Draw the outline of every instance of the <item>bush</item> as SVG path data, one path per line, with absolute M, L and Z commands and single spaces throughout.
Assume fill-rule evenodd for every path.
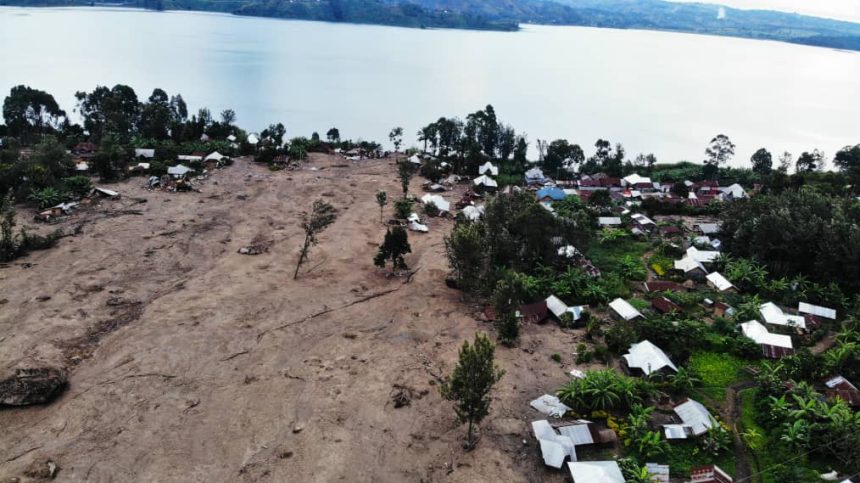
M 577 347 L 576 354 L 577 352 L 576 360 L 576 364 L 587 364 L 593 361 L 593 352 L 589 350 L 585 343 L 580 343 Z
M 27 199 L 35 204 L 36 204 L 39 209 L 49 208 L 63 202 L 66 196 L 65 194 L 56 188 L 52 187 L 45 187 L 47 188 L 33 189 Z
M 556 362 L 559 363 L 563 362 L 562 361 L 560 354 L 556 353 L 555 353 L 551 355 L 551 359 Z
M 63 190 L 77 197 L 83 197 L 89 194 L 92 190 L 93 185 L 89 177 L 85 176 L 73 176 L 62 179 L 62 186 Z
M 440 215 L 440 211 L 436 204 L 432 202 L 427 202 L 429 203 L 425 203 L 423 208 L 424 214 L 430 217 L 435 217 Z
M 407 199 L 402 199 L 394 202 L 394 209 L 395 217 L 399 219 L 407 219 L 412 212 L 412 208 L 413 202 Z

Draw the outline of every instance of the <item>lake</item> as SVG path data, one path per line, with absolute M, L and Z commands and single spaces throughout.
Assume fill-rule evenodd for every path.
M 129 84 L 144 101 L 155 87 L 183 95 L 192 110 L 206 106 L 216 113 L 228 107 L 237 111 L 239 126 L 257 131 L 274 122 L 284 122 L 288 136 L 322 134 L 335 125 L 344 137 L 386 141 L 391 126 L 403 125 L 410 143 L 417 143 L 412 133 L 441 116 L 461 116 L 492 103 L 500 119 L 527 133 L 530 141 L 563 137 L 582 145 L 588 155 L 597 137 L 623 143 L 630 157 L 640 152 L 654 152 L 660 161 L 701 160 L 706 143 L 716 134 L 725 133 L 738 145 L 734 165 L 748 165 L 749 156 L 761 146 L 776 154 L 822 148 L 830 157 L 843 145 L 860 143 L 860 54 L 783 43 L 672 33 L 568 27 L 527 26 L 515 33 L 417 29 L 238 17 L 222 14 L 87 8 L 57 8 L 45 9 L 0 7 L 0 91 L 5 96 L 13 85 L 26 84 L 52 93 L 68 112 L 74 108 L 74 92 L 102 85 Z

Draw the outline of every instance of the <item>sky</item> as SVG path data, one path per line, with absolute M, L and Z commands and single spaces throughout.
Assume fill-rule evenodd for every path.
M 731 7 L 743 9 L 761 9 L 791 12 L 850 21 L 860 23 L 860 0 L 670 0 L 681 2 L 712 3 L 721 4 Z

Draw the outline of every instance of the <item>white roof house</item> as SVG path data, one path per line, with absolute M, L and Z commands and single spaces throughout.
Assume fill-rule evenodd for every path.
M 836 310 L 803 302 L 800 302 L 798 306 L 798 312 L 813 315 L 819 317 L 835 320 L 837 316 Z
M 480 186 L 497 188 L 498 184 L 495 180 L 490 177 L 486 175 L 482 175 L 472 180 L 475 186 Z
M 686 439 L 690 433 L 695 436 L 703 434 L 711 428 L 713 424 L 713 419 L 709 411 L 701 403 L 688 398 L 685 402 L 675 407 L 674 411 L 681 420 L 683 424 L 676 424 L 664 425 L 664 433 L 668 439 Z
M 674 260 L 674 269 L 683 271 L 684 273 L 688 273 L 698 269 L 702 271 L 702 273 L 706 274 L 707 270 L 702 263 L 688 256 L 686 256 L 680 260 Z
M 570 244 L 563 246 L 558 249 L 558 255 L 567 258 L 573 258 L 579 253 L 578 249 L 574 246 Z
M 421 160 L 419 156 L 416 154 L 414 154 L 406 160 L 412 164 L 419 165 L 421 164 Z
M 570 457 L 571 461 L 576 461 L 576 456 L 575 445 L 573 441 L 570 437 L 556 433 L 555 429 L 546 420 L 532 421 L 533 432 L 540 445 L 543 458 L 546 465 L 556 468 L 561 468 L 566 457 Z
M 247 142 L 252 145 L 257 145 L 260 141 L 259 137 L 256 134 L 252 133 L 247 136 Z
M 416 221 L 413 221 L 409 222 L 408 227 L 411 231 L 424 232 L 424 233 L 429 232 L 429 228 L 427 226 Z
M 475 221 L 479 219 L 483 215 L 484 211 L 484 205 L 476 206 L 471 205 L 464 207 L 461 211 L 465 218 L 471 221 Z
M 204 158 L 204 161 L 219 161 L 228 157 L 223 155 L 216 151 L 212 153 L 211 153 Z
M 177 158 L 178 161 L 184 161 L 189 162 L 200 161 L 204 160 L 202 156 L 192 155 L 178 155 Z
M 554 316 L 560 320 L 565 313 L 570 313 L 574 321 L 580 320 L 584 306 L 567 306 L 564 302 L 554 295 L 550 295 L 546 300 L 547 308 Z
M 558 397 L 546 394 L 530 402 L 530 406 L 545 415 L 559 418 L 572 409 L 566 405 L 562 403 Z
M 757 343 L 762 345 L 766 345 L 788 349 L 793 349 L 791 336 L 778 334 L 770 333 L 764 325 L 754 320 L 741 324 L 741 329 L 743 334 Z
M 601 226 L 619 226 L 623 223 L 620 217 L 598 217 L 598 224 Z
M 446 212 L 450 211 L 450 203 L 440 196 L 427 193 L 421 199 L 422 203 L 427 204 L 432 203 L 442 212 Z
M 648 177 L 643 177 L 638 174 L 634 173 L 623 178 L 622 179 L 625 185 L 634 185 L 642 183 L 647 183 L 653 185 L 651 179 Z
M 498 176 L 499 172 L 499 168 L 488 161 L 482 165 L 478 169 L 478 175 L 483 175 L 487 174 L 491 176 Z
M 699 250 L 694 247 L 689 247 L 686 252 L 688 257 L 692 258 L 697 261 L 703 263 L 709 263 L 713 262 L 719 258 L 721 253 L 717 251 L 705 251 Z
M 696 225 L 702 233 L 702 234 L 707 235 L 715 234 L 720 232 L 720 225 L 716 223 L 700 223 Z
M 155 149 L 146 149 L 136 148 L 134 151 L 134 156 L 137 157 L 141 157 L 148 158 L 150 159 L 155 157 Z
M 237 137 L 233 134 L 229 134 L 226 139 L 231 142 L 235 142 L 237 139 Z
M 677 373 L 677 368 L 665 353 L 658 347 L 649 341 L 646 340 L 639 343 L 631 345 L 629 349 L 629 353 L 623 356 L 627 363 L 628 367 L 640 369 L 647 375 L 661 370 L 667 366 Z
M 708 274 L 706 278 L 709 285 L 713 288 L 721 292 L 725 292 L 726 291 L 735 288 L 733 284 L 729 281 L 721 274 L 718 272 L 714 272 L 709 274 Z
M 785 314 L 777 305 L 772 302 L 768 302 L 761 305 L 759 309 L 761 315 L 765 322 L 769 324 L 792 327 L 799 327 L 806 330 L 806 322 L 803 316 Z
M 616 461 L 588 461 L 578 462 L 567 463 L 569 470 L 574 483 L 624 483 L 625 479 Z
M 643 315 L 629 303 L 625 300 L 621 298 L 617 298 L 609 303 L 609 307 L 619 316 L 623 319 L 629 321 L 638 318 L 643 318 Z
M 87 162 L 83 161 L 80 161 L 75 164 L 75 170 L 78 171 L 85 171 L 89 170 L 89 166 Z
M 727 187 L 723 187 L 719 188 L 724 198 L 735 200 L 746 198 L 748 197 L 747 193 L 741 185 L 736 183 Z
M 186 166 L 182 164 L 175 165 L 177 166 L 168 167 L 167 173 L 175 177 L 180 177 L 194 170 L 190 169 L 192 168 Z
M 646 216 L 640 213 L 636 213 L 632 215 L 631 214 L 631 218 L 640 225 L 644 226 L 647 225 L 656 225 L 656 223 L 652 220 Z

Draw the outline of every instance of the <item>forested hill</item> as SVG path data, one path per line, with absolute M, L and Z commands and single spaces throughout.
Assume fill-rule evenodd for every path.
M 659 30 L 764 39 L 860 51 L 860 24 L 779 12 L 740 10 L 709 4 L 675 3 L 659 0 L 351 0 L 126 0 L 121 5 L 154 9 L 219 11 L 242 15 L 352 23 L 362 23 L 427 28 L 455 28 L 497 30 L 515 30 L 523 23 Z M 45 6 L 72 5 L 94 5 L 90 0 L 0 0 L 0 5 Z

